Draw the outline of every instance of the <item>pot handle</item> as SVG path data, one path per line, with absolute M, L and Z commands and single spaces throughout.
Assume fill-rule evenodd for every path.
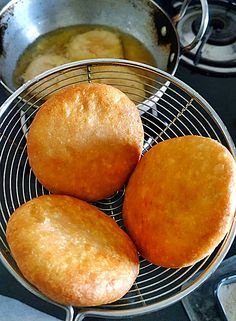
M 187 45 L 181 48 L 182 51 L 189 51 L 195 47 L 203 37 L 207 29 L 209 21 L 209 11 L 208 4 L 207 0 L 200 0 L 202 9 L 202 15 L 201 22 L 199 30 L 197 34 L 190 44 Z M 173 23 L 176 24 L 180 21 L 185 14 L 186 11 L 191 1 L 192 0 L 184 0 L 183 4 L 181 6 L 179 13 L 175 16 L 173 18 Z

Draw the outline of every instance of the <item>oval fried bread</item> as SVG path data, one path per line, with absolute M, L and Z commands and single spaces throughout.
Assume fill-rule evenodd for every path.
M 126 95 L 119 90 L 111 86 L 103 84 L 81 84 L 68 87 L 59 91 L 45 102 L 37 113 L 31 125 L 27 139 L 27 149 L 30 166 L 38 180 L 49 190 L 55 193 L 72 195 L 84 200 L 95 201 L 110 196 L 122 187 L 137 164 L 141 156 L 144 134 L 140 116 L 136 106 Z
M 130 239 L 118 226 L 113 219 L 101 212 L 95 207 L 73 197 L 58 195 L 48 195 L 33 199 L 17 209 L 10 218 L 7 227 L 7 239 L 12 253 L 21 271 L 25 278 L 47 296 L 57 302 L 68 305 L 83 306 L 93 306 L 112 302 L 120 298 L 128 292 L 139 272 L 139 263 L 136 250 Z
M 209 255 L 221 241 L 229 230 L 235 212 L 236 196 L 236 171 L 235 160 L 225 147 L 213 139 L 197 136 L 186 136 L 178 138 L 170 139 L 160 143 L 147 152 L 139 163 L 130 179 L 126 190 L 123 213 L 124 221 L 129 234 L 135 243 L 142 256 L 155 264 L 165 267 L 182 267 L 191 265 Z

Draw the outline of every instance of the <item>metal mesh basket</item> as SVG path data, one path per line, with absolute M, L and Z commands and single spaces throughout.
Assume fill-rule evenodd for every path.
M 0 216 L 0 237 L 1 261 L 22 285 L 41 298 L 63 308 L 66 312 L 66 320 L 79 320 L 88 315 L 113 317 L 118 316 L 142 314 L 163 308 L 179 300 L 196 288 L 215 270 L 225 255 L 233 240 L 235 232 L 235 221 L 223 241 L 212 254 L 196 264 L 185 268 L 177 269 L 163 268 L 152 264 L 140 257 L 140 273 L 130 291 L 121 299 L 114 303 L 94 308 L 78 309 L 77 315 L 74 308 L 58 305 L 47 298 L 25 280 L 20 272 L 11 256 L 5 236 L 6 224 L 12 212 L 23 203 L 37 196 L 48 193 L 35 177 L 30 168 L 27 157 L 26 138 L 32 120 L 39 107 L 49 95 L 63 87 L 82 82 L 103 82 L 117 87 L 127 94 L 138 106 L 142 120 L 145 133 L 145 140 L 143 150 L 143 154 L 154 145 L 169 138 L 186 135 L 200 135 L 218 140 L 234 154 L 234 145 L 224 125 L 215 112 L 203 98 L 187 85 L 169 74 L 139 63 L 122 60 L 101 59 L 72 63 L 56 68 L 37 77 L 20 88 L 3 104 L 0 110 L 1 137 L 0 142 L 1 189 Z M 107 214 L 112 216 L 121 227 L 123 227 L 122 216 L 124 189 L 117 192 L 111 197 L 95 203 L 95 205 Z

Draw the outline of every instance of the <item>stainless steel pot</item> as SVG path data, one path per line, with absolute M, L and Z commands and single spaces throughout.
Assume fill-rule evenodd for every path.
M 184 13 L 188 5 L 192 1 L 188 0 L 184 1 L 179 15 L 175 16 L 173 23 L 166 13 L 152 0 L 101 0 L 97 1 L 91 0 L 47 0 L 43 1 L 35 0 L 12 0 L 1 10 L 0 15 L 0 82 L 10 93 L 16 89 L 13 79 L 14 72 L 18 59 L 27 47 L 40 36 L 48 32 L 56 29 L 62 27 L 81 24 L 98 24 L 111 26 L 119 29 L 134 36 L 138 39 L 147 47 L 154 57 L 159 69 L 169 72 L 170 74 L 174 74 L 179 63 L 180 55 L 182 50 L 188 50 L 194 47 L 202 37 L 207 27 L 208 21 L 208 9 L 207 0 L 200 0 L 202 7 L 202 16 L 200 28 L 198 33 L 191 43 L 184 48 L 181 47 L 177 33 L 174 24 L 180 20 Z

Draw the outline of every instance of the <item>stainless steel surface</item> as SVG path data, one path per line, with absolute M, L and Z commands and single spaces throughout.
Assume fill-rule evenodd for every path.
M 225 145 L 235 157 L 235 148 L 225 126 L 210 105 L 198 94 L 192 89 L 181 81 L 169 74 L 152 67 L 133 62 L 122 60 L 101 59 L 73 63 L 56 68 L 41 75 L 21 87 L 1 106 L 0 113 L 1 134 L 0 141 L 0 164 L 3 179 L 0 183 L 3 200 L 0 204 L 0 235 L 1 261 L 21 284 L 38 296 L 39 292 L 23 279 L 12 258 L 5 237 L 6 224 L 13 211 L 23 203 L 32 198 L 48 192 L 40 185 L 30 169 L 27 156 L 25 135 L 23 129 L 24 124 L 28 129 L 37 110 L 41 105 L 43 98 L 37 98 L 40 91 L 42 97 L 44 93 L 54 89 L 54 84 L 64 87 L 79 82 L 92 82 L 102 78 L 106 82 L 115 85 L 119 84 L 120 74 L 117 78 L 118 66 L 129 66 L 129 73 L 139 72 L 140 80 L 145 86 L 145 97 L 141 91 L 136 94 L 134 101 L 139 102 L 138 107 L 140 111 L 145 133 L 144 153 L 153 145 L 164 140 L 178 136 L 195 134 L 213 138 Z M 194 290 L 208 278 L 216 269 L 226 254 L 235 236 L 235 220 L 229 232 L 223 241 L 212 254 L 196 264 L 187 268 L 177 269 L 167 269 L 152 264 L 140 257 L 140 274 L 130 291 L 120 300 L 111 304 L 89 309 L 80 309 L 79 315 L 74 319 L 74 309 L 70 307 L 61 307 L 67 311 L 67 320 L 81 320 L 86 316 L 104 316 L 109 317 L 132 316 L 161 309 L 179 300 Z M 124 188 L 110 197 L 95 204 L 103 211 L 114 218 L 122 228 L 122 207 Z M 132 86 L 136 83 L 130 78 L 123 88 L 124 92 L 133 94 Z M 112 77 L 102 71 L 101 66 L 112 65 L 115 71 Z M 151 107 L 147 112 L 146 104 L 153 100 L 157 103 L 154 112 Z M 159 97 L 158 92 L 167 82 L 170 84 Z M 123 78 L 128 79 L 128 75 L 122 72 Z M 44 295 L 40 294 L 41 298 L 48 300 Z M 99 72 L 95 69 L 99 65 Z M 21 123 L 23 115 L 25 120 Z M 81 78 L 82 73 L 85 78 Z M 68 79 L 64 83 L 63 79 Z
M 203 285 L 184 298 L 182 301 L 187 314 L 190 321 L 207 321 L 205 320 L 214 321 L 225 321 L 217 303 L 216 296 L 216 287 L 222 279 L 224 279 L 227 275 L 231 275 L 236 272 L 236 254 L 223 261 L 217 269 L 206 281 Z M 235 321 L 236 317 L 232 320 Z
M 195 47 L 196 47 L 199 42 L 203 37 L 206 31 L 209 21 L 209 16 L 208 5 L 207 1 L 204 0 L 200 0 L 201 5 L 201 9 L 199 13 L 198 11 L 199 17 L 201 14 L 201 21 L 199 29 L 196 35 L 192 35 L 192 37 L 183 45 L 181 42 L 182 48 L 182 52 L 191 50 Z M 180 9 L 179 14 L 174 17 L 173 20 L 176 24 L 177 23 L 183 19 L 185 15 L 187 9 L 192 0 L 184 0 L 184 1 Z
M 232 292 L 227 294 L 228 298 L 227 297 L 228 302 L 227 306 L 226 306 L 222 296 L 222 288 L 225 287 L 229 286 L 236 283 L 236 278 L 235 271 L 233 274 L 229 274 L 224 276 L 216 285 L 215 291 L 214 292 L 215 296 L 218 306 L 220 313 L 221 311 L 221 316 L 224 321 L 230 321 L 235 320 L 235 308 L 236 310 L 235 303 L 235 298 L 236 292 L 232 293 Z M 230 309 L 234 311 L 233 316 L 231 312 L 227 310 Z M 230 300 L 231 304 L 228 304 Z
M 15 90 L 15 85 L 13 81 L 13 74 L 18 60 L 20 56 L 28 46 L 40 36 L 48 32 L 58 28 L 72 25 L 85 24 L 98 24 L 111 26 L 119 29 L 134 36 L 142 42 L 149 50 L 152 54 L 159 68 L 174 75 L 179 62 L 180 48 L 178 36 L 175 28 L 170 19 L 158 5 L 153 0 L 101 0 L 97 1 L 91 0 L 53 0 L 49 1 L 27 0 L 22 1 L 12 0 L 0 13 L 0 76 L 2 85 L 11 92 Z M 200 0 L 203 8 L 201 27 L 197 36 L 189 46 L 195 45 L 197 40 L 201 37 L 205 31 L 208 18 L 208 9 L 206 0 Z

